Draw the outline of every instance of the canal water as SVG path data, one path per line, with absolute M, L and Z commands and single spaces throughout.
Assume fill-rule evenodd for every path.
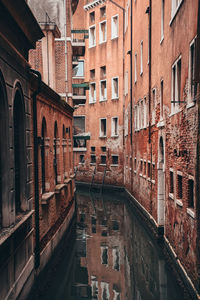
M 172 273 L 169 265 L 165 259 L 160 246 L 153 238 L 137 215 L 137 211 L 126 201 L 124 194 L 120 192 L 104 193 L 91 193 L 78 191 L 76 194 L 77 208 L 77 215 L 75 224 L 71 233 L 70 241 L 68 236 L 59 248 L 56 254 L 36 283 L 31 295 L 28 298 L 28 300 L 79 300 L 83 299 L 122 300 L 170 300 L 189 299 Z

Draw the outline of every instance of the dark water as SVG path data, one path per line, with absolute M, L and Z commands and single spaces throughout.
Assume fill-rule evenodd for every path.
M 78 206 L 77 211 L 77 218 L 75 230 L 71 237 L 70 242 L 66 240 L 45 272 L 36 284 L 32 295 L 27 299 L 62 300 L 67 300 L 74 299 L 79 300 L 84 299 L 121 300 L 125 299 L 130 300 L 170 300 L 189 299 L 182 289 L 179 285 L 163 255 L 161 249 L 153 239 L 137 216 L 137 211 L 133 211 L 125 200 L 123 195 L 119 193 L 103 194 L 103 197 L 96 193 L 89 194 L 78 192 L 76 197 Z

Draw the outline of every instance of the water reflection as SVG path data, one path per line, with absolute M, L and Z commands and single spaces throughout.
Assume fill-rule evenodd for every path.
M 55 281 L 51 279 L 48 285 L 48 292 L 43 288 L 41 292 L 41 282 L 33 299 L 53 299 L 59 300 L 64 299 L 79 300 L 83 299 L 122 300 L 166 300 L 185 299 L 183 292 L 172 275 L 159 248 L 152 238 L 148 233 L 141 222 L 126 202 L 123 195 L 119 193 L 113 193 L 109 195 L 90 194 L 83 193 L 77 193 L 77 202 L 78 206 L 77 211 L 76 244 L 68 253 L 64 250 L 61 262 L 54 267 L 54 275 Z M 46 274 L 44 281 L 49 282 Z

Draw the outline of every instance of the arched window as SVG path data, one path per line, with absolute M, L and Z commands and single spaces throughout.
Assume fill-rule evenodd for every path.
M 42 127 L 41 138 L 42 136 L 41 145 L 41 165 L 42 181 L 42 193 L 45 193 L 45 178 L 46 180 L 45 173 L 45 146 L 46 130 L 46 122 L 45 118 L 43 118 L 42 123 Z
M 9 208 L 8 203 L 9 195 L 9 182 L 10 184 L 9 177 L 10 168 L 9 161 L 9 126 L 8 122 L 9 118 L 8 107 L 7 97 L 6 93 L 6 89 L 3 77 L 0 71 L 0 228 L 3 226 L 8 226 L 9 224 L 9 219 L 8 221 L 6 210 L 7 212 Z
M 55 122 L 54 127 L 54 164 L 55 180 L 55 181 L 56 186 L 58 182 L 57 177 L 58 174 L 57 169 L 57 139 L 58 135 L 57 122 Z
M 64 124 L 63 125 L 63 174 L 65 179 L 66 164 L 66 157 L 65 159 L 66 151 L 66 130 Z
M 16 214 L 20 212 L 23 208 L 25 193 L 25 156 L 26 158 L 25 151 L 25 120 L 24 103 L 22 94 L 20 90 L 21 89 L 17 89 L 14 100 L 14 109 L 13 113 L 14 123 L 14 148 L 15 176 L 15 208 Z
M 160 163 L 164 163 L 164 147 L 163 138 L 161 135 L 159 143 L 159 161 Z

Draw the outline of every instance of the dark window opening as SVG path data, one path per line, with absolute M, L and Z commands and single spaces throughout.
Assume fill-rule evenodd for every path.
M 107 128 L 106 127 L 106 119 L 101 119 L 100 132 L 100 137 L 105 137 L 106 135 Z
M 96 218 L 92 216 L 91 219 L 91 224 L 96 225 Z
M 92 24 L 95 20 L 95 12 L 94 11 L 90 13 L 90 21 Z
M 95 152 L 96 148 L 93 146 L 91 146 L 91 152 Z
M 95 69 L 91 69 L 93 70 L 90 70 L 90 78 L 93 79 L 95 78 Z
M 177 194 L 178 198 L 178 199 L 182 199 L 182 176 L 180 175 L 177 176 L 178 182 L 178 196 Z
M 191 178 L 189 181 L 188 179 L 188 207 L 190 208 L 194 208 L 194 182 Z
M 119 229 L 119 222 L 117 220 L 113 220 L 112 223 L 112 229 L 116 231 L 120 230 Z
M 106 15 L 106 6 L 100 8 L 100 13 L 101 17 L 105 17 Z
M 112 164 L 114 165 L 118 165 L 118 156 L 114 156 L 113 154 L 112 159 Z
M 101 164 L 106 164 L 106 156 L 105 155 L 101 155 Z
M 79 158 L 79 162 L 82 163 L 84 163 L 85 162 L 84 157 L 85 156 L 81 154 Z
M 43 117 L 42 126 L 42 131 L 41 148 L 41 162 L 42 178 L 42 193 L 45 193 L 45 174 L 46 176 L 45 171 L 45 136 L 46 126 L 46 122 L 44 118 Z
M 96 156 L 95 155 L 91 155 L 91 163 L 96 163 Z
M 102 147 L 101 148 L 102 152 L 106 152 L 106 147 L 104 146 Z
M 102 264 L 103 264 L 107 265 L 108 263 L 108 248 L 102 248 Z
M 174 178 L 173 173 L 174 172 L 170 171 L 170 193 L 172 193 L 173 195 L 174 191 Z
M 149 161 L 148 163 L 148 178 L 150 178 L 151 174 L 151 165 Z
M 105 78 L 106 76 L 106 66 L 102 66 L 100 69 L 100 74 L 101 78 Z

